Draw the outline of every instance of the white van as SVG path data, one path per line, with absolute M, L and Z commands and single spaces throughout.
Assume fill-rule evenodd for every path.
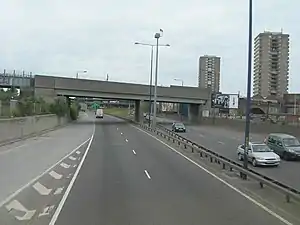
M 97 109 L 96 114 L 96 118 L 103 118 L 103 109 Z

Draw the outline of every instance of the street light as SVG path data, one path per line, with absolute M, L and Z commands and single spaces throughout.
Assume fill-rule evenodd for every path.
M 78 79 L 79 75 L 79 73 L 87 73 L 87 70 L 82 70 L 84 71 L 78 71 L 76 74 L 76 79 Z
M 243 160 L 244 158 L 244 168 L 248 170 L 248 152 L 249 144 L 250 124 L 250 118 L 251 98 L 251 78 L 252 58 L 252 17 L 253 11 L 252 13 L 253 1 L 249 0 L 249 23 L 248 27 L 249 31 L 248 36 L 249 34 L 248 41 L 248 67 L 247 86 L 247 97 L 246 112 L 246 116 L 245 135 L 245 140 L 244 145 L 245 147 Z M 243 178 L 243 179 L 247 179 L 247 177 L 244 173 Z
M 156 120 L 157 104 L 157 84 L 158 78 L 157 80 L 158 76 L 158 54 L 159 38 L 161 38 L 163 35 L 163 31 L 161 28 L 159 33 L 155 33 L 154 37 L 156 40 L 156 62 L 155 79 L 154 96 L 154 102 L 153 119 L 153 126 L 155 129 L 156 125 Z
M 152 112 L 152 82 L 153 66 L 153 47 L 157 45 L 153 44 L 152 44 L 137 42 L 133 43 L 136 45 L 142 45 L 151 47 L 151 51 L 150 64 L 150 75 L 149 92 L 149 119 L 148 124 L 150 128 L 151 125 L 151 120 L 150 120 Z M 164 47 L 170 47 L 170 45 L 168 44 L 161 44 L 157 46 Z

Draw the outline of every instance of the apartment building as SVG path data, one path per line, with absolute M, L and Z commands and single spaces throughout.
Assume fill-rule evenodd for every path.
M 198 87 L 206 88 L 210 88 L 213 92 L 219 92 L 220 88 L 220 61 L 221 61 L 220 57 L 214 56 L 204 55 L 199 58 L 199 64 L 198 83 Z
M 260 33 L 254 40 L 254 67 L 253 90 L 253 95 L 259 95 L 263 97 L 274 96 L 282 98 L 284 94 L 288 93 L 289 69 L 289 34 L 285 34 L 281 32 L 273 32 L 265 31 L 264 33 Z

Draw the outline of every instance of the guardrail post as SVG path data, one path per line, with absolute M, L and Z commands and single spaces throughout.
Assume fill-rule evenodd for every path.
M 210 155 L 210 162 L 213 163 L 213 159 Z
M 222 169 L 226 169 L 226 167 L 225 163 L 222 163 Z
M 231 166 L 229 170 L 231 173 L 233 170 L 233 168 Z
M 180 147 L 180 140 L 178 140 L 178 144 Z
M 203 157 L 203 154 L 201 150 L 200 153 L 200 157 Z
M 184 149 L 188 148 L 187 147 L 185 143 L 184 145 Z
M 261 182 L 259 182 L 260 186 L 260 188 L 263 188 L 264 186 L 265 185 Z

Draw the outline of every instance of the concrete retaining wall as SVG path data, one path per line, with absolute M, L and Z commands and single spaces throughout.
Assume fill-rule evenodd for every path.
M 59 126 L 66 124 L 69 121 L 65 118 L 59 118 L 55 115 L 50 114 L 48 115 L 44 115 L 24 117 L 7 119 L 0 119 L 0 143 L 5 143 L 24 138 L 40 133 L 44 131 L 50 130 Z

